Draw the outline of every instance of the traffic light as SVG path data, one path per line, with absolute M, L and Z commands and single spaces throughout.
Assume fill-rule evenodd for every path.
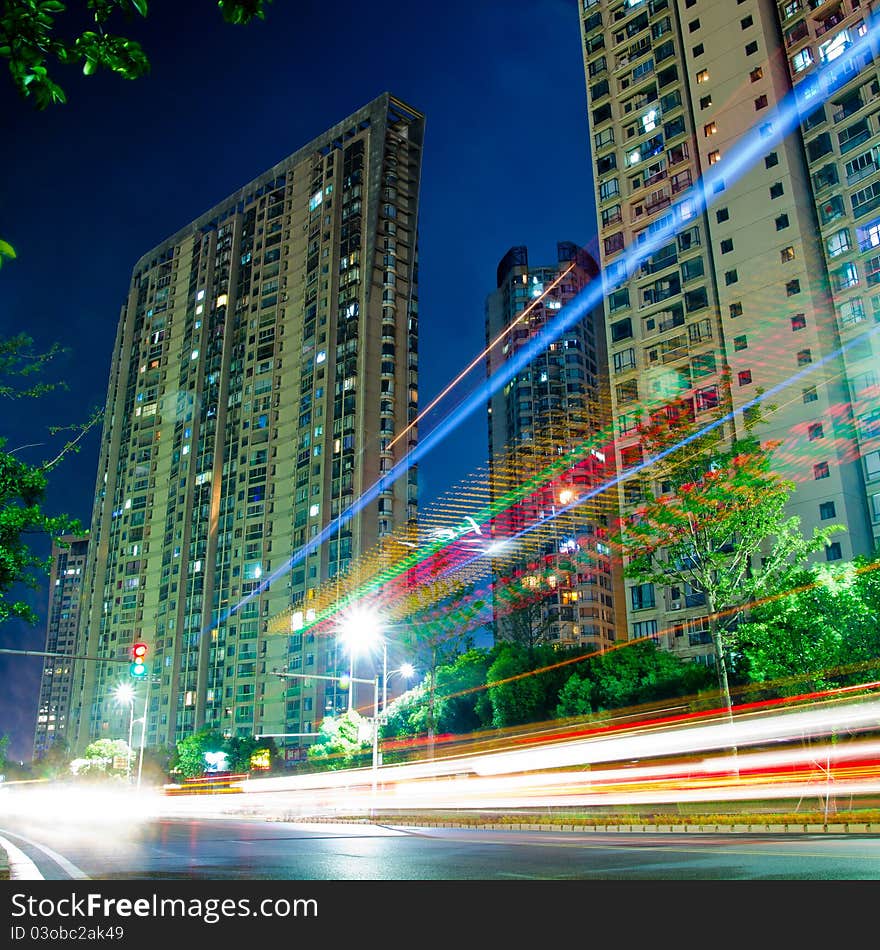
M 147 652 L 147 646 L 144 642 L 139 642 L 134 644 L 131 651 L 132 661 L 130 665 L 130 676 L 137 678 L 143 678 L 147 672 L 147 667 L 145 659 Z

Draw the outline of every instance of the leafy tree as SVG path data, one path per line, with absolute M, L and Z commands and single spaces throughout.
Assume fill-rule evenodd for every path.
M 320 736 L 307 750 L 307 761 L 331 770 L 345 769 L 365 764 L 372 745 L 372 723 L 353 709 L 337 717 L 328 716 L 323 719 L 319 730 Z
M 560 691 L 556 714 L 561 717 L 581 716 L 596 712 L 676 697 L 692 695 L 709 687 L 713 680 L 713 673 L 702 665 L 683 660 L 649 641 L 639 641 L 586 660 L 581 672 L 572 675 Z
M 74 759 L 70 764 L 70 770 L 74 775 L 93 779 L 98 778 L 121 778 L 128 774 L 134 755 L 133 751 L 125 740 L 100 739 L 91 743 L 84 749 L 82 758 Z M 126 764 L 120 768 L 116 768 L 116 764 L 119 759 L 123 759 Z
M 434 604 L 432 610 L 412 615 L 408 624 L 398 635 L 399 642 L 407 649 L 418 669 L 425 671 L 424 681 L 427 692 L 427 709 L 426 722 L 429 755 L 433 754 L 433 740 L 437 730 L 438 718 L 438 702 L 437 697 L 438 671 L 441 667 L 450 663 L 463 651 L 472 647 L 473 639 L 469 632 L 485 606 L 485 601 L 481 599 L 469 599 L 472 588 L 456 591 L 449 604 Z
M 63 88 L 48 74 L 50 62 L 66 66 L 82 63 L 83 73 L 88 76 L 103 68 L 131 81 L 147 74 L 150 64 L 147 56 L 138 41 L 108 32 L 110 20 L 122 17 L 129 21 L 135 14 L 143 18 L 148 15 L 148 0 L 79 0 L 68 13 L 68 4 L 55 0 L 3 0 L 0 15 L 0 56 L 7 58 L 12 81 L 22 97 L 31 99 L 39 110 L 52 104 L 67 102 Z M 265 17 L 265 6 L 272 0 L 219 0 L 218 4 L 226 23 L 245 24 Z M 73 39 L 62 38 L 60 28 L 69 23 L 78 31 L 84 13 L 94 22 L 95 30 L 81 30 Z
M 880 670 L 880 555 L 871 559 L 861 558 L 845 565 L 823 565 L 795 576 L 791 588 L 751 608 L 748 621 L 739 626 L 737 641 L 746 663 L 748 678 L 754 682 L 771 683 L 780 695 L 793 695 L 806 691 L 856 683 L 878 678 Z
M 39 447 L 35 445 L 19 446 L 7 452 L 5 439 L 0 436 L 0 622 L 11 617 L 17 617 L 33 623 L 37 621 L 36 614 L 26 602 L 10 600 L 13 588 L 19 584 L 36 589 L 42 576 L 49 572 L 51 559 L 38 554 L 31 546 L 35 536 L 58 537 L 63 534 L 81 534 L 81 524 L 67 515 L 49 515 L 44 510 L 49 473 L 70 453 L 79 451 L 81 441 L 102 415 L 96 410 L 84 424 L 68 427 L 49 427 L 50 436 L 65 432 L 70 435 L 54 456 L 38 464 L 29 464 L 16 456 L 19 451 Z M 64 383 L 40 381 L 40 376 L 48 365 L 61 351 L 56 345 L 45 352 L 35 351 L 33 340 L 24 333 L 0 340 L 0 401 L 8 402 L 39 397 L 64 387 Z
M 427 733 L 428 685 L 423 681 L 390 702 L 384 717 L 381 732 L 382 738 L 400 738 L 415 737 Z
M 577 655 L 575 651 L 561 651 L 542 643 L 530 649 L 519 644 L 502 643 L 487 673 L 488 696 L 492 709 L 492 725 L 497 728 L 541 721 L 553 718 L 562 686 L 572 674 L 571 668 L 565 661 Z
M 281 757 L 273 738 L 258 738 L 254 736 L 246 737 L 232 737 L 226 740 L 223 749 L 228 755 L 228 766 L 230 771 L 240 773 L 249 772 L 253 768 L 252 761 L 253 757 L 264 753 L 271 769 L 278 768 L 281 763 Z
M 439 667 L 437 671 L 437 694 L 440 700 L 437 719 L 439 732 L 463 734 L 492 725 L 492 708 L 484 687 L 493 657 L 492 650 L 472 648 L 454 659 L 452 663 Z
M 4 773 L 7 767 L 8 761 L 8 747 L 10 739 L 9 734 L 4 734 L 0 739 L 0 774 Z
M 685 588 L 706 607 L 719 687 L 725 706 L 730 709 L 730 660 L 727 647 L 733 629 L 750 603 L 783 586 L 809 555 L 827 545 L 829 536 L 839 525 L 816 531 L 809 540 L 801 534 L 799 517 L 787 517 L 785 508 L 796 485 L 782 478 L 773 468 L 773 445 L 761 445 L 751 434 L 725 445 L 720 426 L 707 432 L 698 428 L 687 405 L 672 412 L 659 412 L 642 427 L 642 449 L 654 460 L 651 475 L 664 489 L 656 495 L 647 490 L 635 514 L 623 520 L 616 541 L 626 561 L 625 574 L 640 583 Z M 750 427 L 760 420 L 754 415 Z
M 224 751 L 225 740 L 220 733 L 208 729 L 204 729 L 178 741 L 175 752 L 172 757 L 172 770 L 188 778 L 196 777 L 202 775 L 205 770 L 205 753 Z

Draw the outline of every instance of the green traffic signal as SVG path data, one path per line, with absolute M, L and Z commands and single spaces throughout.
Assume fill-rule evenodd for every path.
M 130 665 L 130 675 L 135 678 L 143 678 L 147 672 L 147 667 L 145 659 L 147 651 L 147 644 L 140 642 L 133 644 L 131 653 L 133 662 Z

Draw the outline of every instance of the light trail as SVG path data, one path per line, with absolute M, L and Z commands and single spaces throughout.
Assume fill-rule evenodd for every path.
M 407 456 L 365 490 L 358 499 L 278 568 L 265 578 L 256 589 L 223 612 L 200 632 L 203 636 L 215 625 L 223 622 L 337 533 L 341 527 L 375 499 L 472 414 L 483 407 L 496 392 L 571 327 L 584 318 L 613 287 L 606 269 L 571 301 L 501 368 L 420 441 Z M 666 218 L 643 242 L 628 247 L 615 264 L 630 274 L 676 233 L 681 224 L 707 209 L 716 184 L 739 179 L 774 144 L 796 130 L 803 114 L 796 89 L 792 89 L 768 114 L 773 121 L 761 123 L 762 133 L 755 127 L 733 144 L 723 161 L 710 166 L 695 183 L 672 204 Z M 780 383 L 663 451 L 620 474 L 580 501 L 584 502 L 621 481 L 627 479 L 742 413 L 765 402 L 783 389 L 819 370 L 847 350 L 880 331 L 879 326 L 860 334 L 819 360 L 800 370 L 786 382 Z M 812 112 L 860 69 L 862 56 L 873 57 L 871 48 L 875 27 L 869 23 L 864 34 L 835 60 L 815 73 L 818 91 L 810 100 L 808 112 Z M 447 542 L 429 546 L 422 556 L 427 557 L 446 546 Z
M 520 315 L 507 327 L 479 354 L 472 361 L 456 378 L 443 389 L 425 409 L 420 412 L 410 424 L 389 443 L 391 447 L 408 432 L 435 406 L 476 366 L 481 363 L 488 353 L 524 319 L 562 280 L 569 273 L 574 269 L 576 264 L 572 263 L 548 285 L 546 289 L 526 307 Z

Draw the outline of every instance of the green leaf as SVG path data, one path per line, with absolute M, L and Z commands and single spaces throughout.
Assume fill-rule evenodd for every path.
M 1 239 L 0 240 L 0 262 L 5 257 L 12 259 L 16 259 L 16 254 L 14 248 L 7 242 Z

